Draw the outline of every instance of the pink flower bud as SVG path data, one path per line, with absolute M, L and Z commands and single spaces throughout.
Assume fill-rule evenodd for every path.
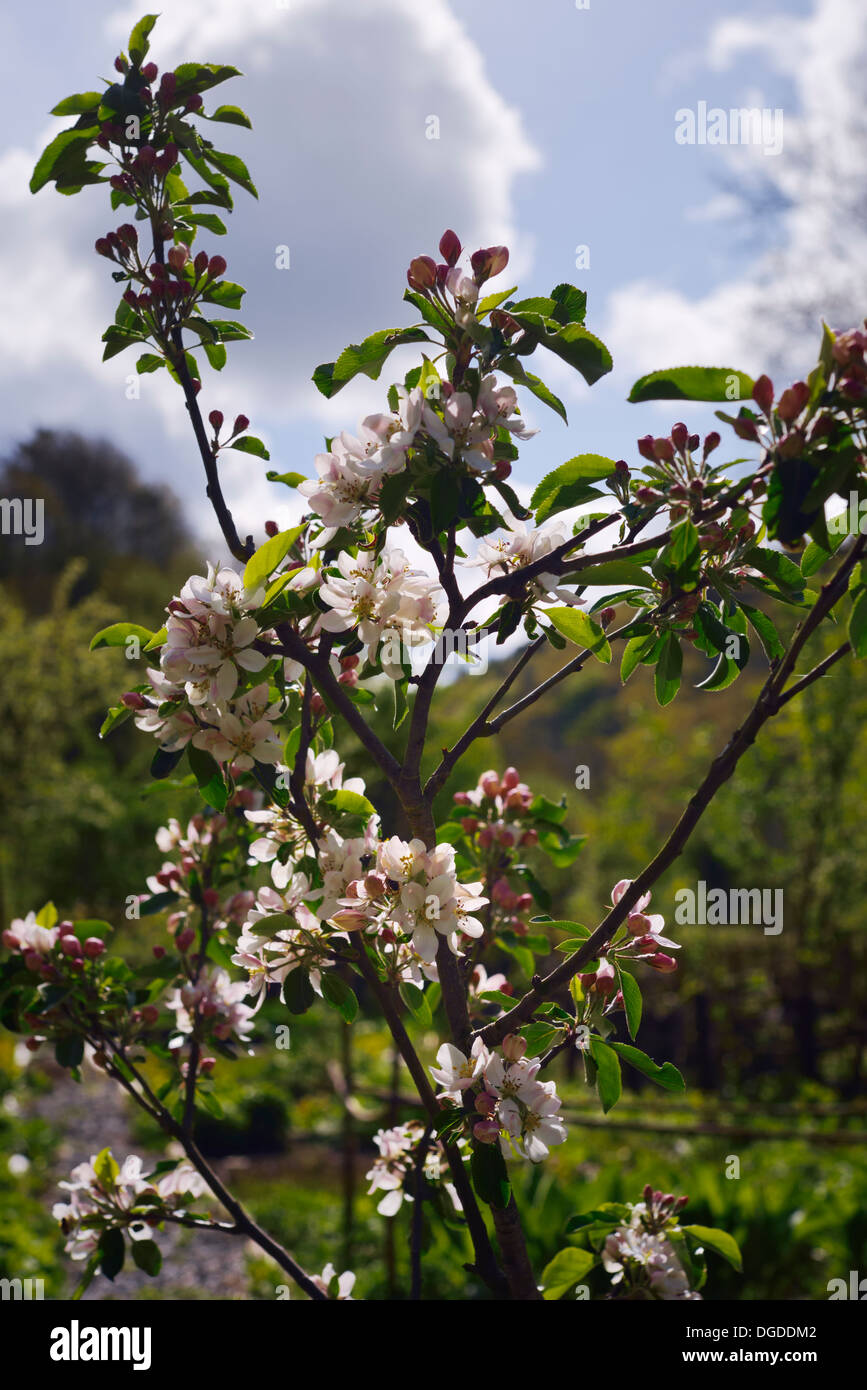
M 166 71 L 162 76 L 160 83 L 160 94 L 170 99 L 174 94 L 177 83 L 176 74 L 172 71 Z
M 515 834 L 507 827 L 503 826 L 496 831 L 496 839 L 497 843 L 506 848 L 512 847 L 515 843 Z
M 752 394 L 753 399 L 764 413 L 768 414 L 773 406 L 774 394 L 773 383 L 767 375 L 762 375 L 755 381 Z
M 40 954 L 33 950 L 27 950 L 24 955 L 24 963 L 27 969 L 33 972 L 41 971 L 42 965 L 42 958 Z
M 459 257 L 462 249 L 460 241 L 455 233 L 451 230 L 446 230 L 439 242 L 439 250 L 440 254 L 449 267 L 454 267 Z
M 671 436 L 672 442 L 677 450 L 682 451 L 686 448 L 689 440 L 689 432 L 687 426 L 682 422 L 678 422 L 672 427 Z
M 518 771 L 513 766 L 509 766 L 504 772 L 501 783 L 503 790 L 511 790 L 519 785 L 520 781 L 520 777 Z
M 478 828 L 479 822 L 477 818 L 472 816 L 461 818 L 461 826 L 465 833 L 472 835 L 476 830 Z
M 202 1058 L 200 1065 L 200 1071 L 205 1074 L 210 1074 L 213 1070 L 216 1064 L 216 1058 L 210 1056 Z
M 90 959 L 95 959 L 101 955 L 106 949 L 104 941 L 97 937 L 88 937 L 83 944 L 83 952 L 86 957 Z
M 478 838 L 480 847 L 484 849 L 488 849 L 493 845 L 494 839 L 494 833 L 492 828 L 488 825 L 484 825 L 479 832 Z
M 428 291 L 435 286 L 437 277 L 436 264 L 430 256 L 423 256 L 412 259 L 407 274 L 407 278 L 411 288 L 424 292 Z
M 159 1010 L 157 1006 L 153 1004 L 146 1004 L 141 1008 L 140 1013 L 142 1022 L 149 1026 L 157 1022 L 159 1015 Z
M 140 710 L 146 708 L 147 703 L 143 696 L 137 692 L 132 691 L 124 693 L 121 697 L 121 703 L 127 708 L 136 710 Z
M 474 1106 L 477 1112 L 482 1115 L 488 1117 L 492 1116 L 496 1110 L 497 1102 L 497 1096 L 486 1090 L 483 1090 L 475 1097 Z
M 479 779 L 478 784 L 486 796 L 492 798 L 496 797 L 499 792 L 500 786 L 500 779 L 498 774 L 494 770 L 489 770 L 482 774 Z
M 510 1062 L 516 1062 L 522 1059 L 526 1053 L 527 1047 L 526 1039 L 516 1034 L 508 1034 L 503 1040 L 501 1046 L 503 1054 Z
M 44 1040 L 33 1036 L 26 1038 L 25 1047 L 31 1052 L 36 1052 L 41 1047 Z
M 531 828 L 522 833 L 520 840 L 521 846 L 531 847 L 537 845 L 539 837 L 538 832 L 535 828 Z
M 607 626 L 612 622 L 616 615 L 616 609 L 612 606 L 608 606 L 601 610 L 599 616 L 600 622 L 603 627 Z
M 215 908 L 219 906 L 221 901 L 221 895 L 216 889 L 206 889 L 203 894 L 203 901 L 205 905 L 210 908 Z
M 141 75 L 148 84 L 152 83 L 158 75 L 158 67 L 154 62 L 149 62 L 141 68 Z
M 491 1117 L 477 1121 L 473 1126 L 473 1134 L 476 1139 L 482 1143 L 491 1144 L 496 1143 L 499 1137 L 500 1127 L 499 1122 Z
M 175 940 L 179 950 L 184 954 L 188 950 L 195 940 L 196 935 L 195 930 L 191 927 L 186 927 L 176 936 Z
M 190 96 L 187 100 L 185 106 L 185 112 L 191 112 L 196 111 L 201 109 L 203 105 L 203 99 L 201 95 L 197 93 Z
M 654 440 L 653 450 L 654 458 L 658 461 L 669 462 L 674 458 L 674 448 L 670 439 L 664 438 L 658 438 Z
M 467 805 L 471 804 L 469 794 L 465 791 L 461 791 L 454 793 L 453 798 L 454 803 L 460 805 Z
M 242 414 L 236 417 L 233 427 L 233 435 L 239 434 L 248 429 L 250 423 L 249 418 Z
M 59 943 L 61 952 L 66 956 L 70 958 L 80 958 L 82 954 L 82 946 L 77 937 L 73 935 L 60 936 Z
M 331 917 L 330 921 L 340 929 L 346 931 L 363 930 L 369 923 L 369 919 L 363 910 L 347 907 L 341 909 Z
M 521 912 L 528 911 L 533 905 L 533 899 L 532 894 L 526 892 L 519 895 L 518 896 L 514 905 L 515 910 Z
M 13 950 L 17 950 L 21 945 L 19 938 L 11 931 L 7 929 L 3 931 L 2 936 L 3 945 L 8 949 Z
M 374 899 L 383 896 L 387 889 L 387 880 L 385 875 L 380 872 L 372 872 L 365 875 L 363 882 L 364 890 L 368 898 Z
M 167 255 L 168 264 L 176 271 L 180 272 L 189 260 L 189 249 L 184 245 L 177 245 L 171 247 Z
M 800 415 L 808 400 L 810 392 L 807 384 L 801 381 L 788 388 L 782 393 L 777 407 L 780 418 L 785 424 L 790 424 Z
M 631 935 L 638 937 L 643 936 L 651 931 L 652 925 L 649 917 L 642 913 L 638 912 L 634 912 L 629 915 L 626 925 Z
M 654 969 L 661 973 L 674 973 L 677 969 L 677 963 L 674 958 L 664 953 L 659 952 L 648 959 L 647 963 Z
M 650 461 L 655 461 L 654 444 L 654 437 L 649 434 L 637 440 L 637 448 L 642 457 Z
M 209 414 L 209 421 L 215 431 L 218 432 L 222 427 L 224 419 L 223 413 L 221 411 L 214 409 Z
M 154 958 L 158 960 L 162 959 L 166 953 L 165 948 L 161 945 L 155 945 L 152 949 Z
M 218 278 L 224 274 L 227 268 L 227 263 L 225 258 L 221 255 L 217 254 L 210 258 L 208 265 L 208 273 L 210 278 L 214 279 Z

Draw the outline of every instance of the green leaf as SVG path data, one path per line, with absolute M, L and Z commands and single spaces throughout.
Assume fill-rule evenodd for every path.
M 218 371 L 222 370 L 226 363 L 227 359 L 227 351 L 225 346 L 221 343 L 216 343 L 203 340 L 202 344 L 207 358 L 212 368 Z M 237 447 L 235 444 L 229 447 Z M 263 456 L 268 457 L 267 453 Z
M 154 650 L 164 645 L 167 639 L 167 629 L 164 625 L 158 632 L 154 634 L 143 650 L 147 651 Z
M 594 1033 L 590 1038 L 590 1052 L 597 1069 L 596 1083 L 604 1114 L 608 1112 L 619 1100 L 621 1093 L 621 1072 L 619 1059 L 612 1045 L 607 1044 Z
M 165 366 L 165 361 L 160 355 L 149 353 L 145 353 L 140 356 L 136 363 L 136 370 L 138 374 L 143 374 L 155 372 Z
M 216 214 L 208 213 L 189 213 L 184 207 L 183 212 L 183 222 L 196 227 L 201 227 L 217 235 L 224 235 L 228 232 L 225 223 Z
M 581 1283 L 597 1263 L 595 1253 L 572 1247 L 561 1250 L 548 1264 L 542 1272 L 543 1299 L 548 1300 L 559 1300 L 571 1291 L 576 1285 Z
M 321 364 L 314 373 L 313 380 L 322 394 L 330 398 L 359 373 L 363 373 L 373 380 L 377 380 L 388 357 L 396 347 L 406 344 L 430 340 L 425 332 L 418 328 L 405 328 L 375 332 L 358 345 L 349 345 L 340 355 L 335 363 Z
M 771 619 L 759 609 L 743 603 L 739 601 L 739 606 L 761 641 L 764 650 L 769 660 L 782 657 L 785 651 L 785 647 Z
M 94 1172 L 99 1183 L 107 1190 L 112 1189 L 119 1174 L 120 1168 L 108 1147 L 102 1149 L 94 1162 Z
M 141 903 L 139 910 L 142 916 L 155 915 L 169 909 L 179 900 L 179 895 L 172 891 L 168 890 L 161 893 L 151 895 L 146 901 Z
M 92 91 L 72 95 L 59 102 L 51 111 L 51 115 L 59 117 L 95 113 L 101 103 L 102 93 Z
M 687 1225 L 681 1227 L 682 1232 L 697 1244 L 711 1249 L 723 1257 L 737 1272 L 742 1272 L 742 1257 L 738 1244 L 728 1232 L 717 1228 L 711 1228 L 700 1225 Z
M 255 589 L 263 585 L 272 573 L 285 558 L 291 548 L 304 531 L 304 526 L 299 526 L 271 537 L 258 549 L 246 564 L 243 577 L 245 586 L 249 589 Z
M 853 606 L 848 625 L 848 636 L 856 659 L 861 659 L 867 656 L 867 589 L 860 593 Z
M 804 577 L 798 565 L 781 552 L 758 546 L 754 546 L 745 552 L 743 559 L 744 564 L 756 569 L 776 584 L 781 589 L 797 595 L 804 591 Z
M 208 120 L 242 126 L 252 130 L 252 124 L 248 116 L 239 107 L 232 105 L 220 105 L 209 115 L 204 116 Z
M 368 798 L 362 794 L 345 788 L 339 788 L 327 792 L 320 798 L 320 802 L 324 804 L 330 815 L 333 811 L 339 817 L 349 816 L 359 818 L 366 824 L 369 819 L 376 814 L 375 808 Z
M 184 748 L 171 752 L 158 748 L 153 757 L 150 768 L 150 776 L 157 780 L 162 780 L 169 776 L 183 757 L 185 749 Z
M 500 369 L 512 378 L 516 383 L 525 387 L 539 400 L 553 410 L 568 424 L 568 419 L 566 409 L 563 403 L 540 378 L 526 370 L 518 357 L 500 357 L 499 364 Z
M 269 481 L 281 483 L 292 488 L 297 488 L 302 481 L 306 481 L 306 476 L 296 472 L 288 472 L 280 474 L 272 470 L 266 471 L 266 477 Z
M 257 456 L 267 461 L 270 460 L 270 454 L 264 444 L 259 438 L 249 435 L 244 435 L 230 444 L 229 447 L 236 450 Z
M 74 128 L 62 132 L 52 140 L 40 156 L 34 169 L 29 186 L 32 193 L 36 193 L 68 166 L 68 162 L 71 156 L 74 168 L 83 164 L 85 152 L 98 134 L 98 126 L 94 126 L 84 131 Z
M 525 314 L 513 314 L 517 321 L 535 341 L 559 357 L 580 372 L 590 386 L 611 370 L 613 363 L 607 347 L 579 323 L 568 323 L 554 332 L 540 315 Z
M 563 1040 L 563 1029 L 546 1021 L 538 1020 L 522 1028 L 521 1033 L 527 1044 L 528 1055 L 537 1056 L 545 1053 L 552 1047 Z M 511 1000 L 512 1008 L 515 1001 Z
M 544 477 L 535 489 L 530 503 L 538 523 L 563 510 L 604 495 L 590 484 L 608 477 L 615 472 L 615 461 L 597 454 L 585 454 L 574 457 Z
M 400 997 L 417 1022 L 423 1026 L 430 1026 L 432 1022 L 432 1016 L 427 999 L 423 991 L 411 982 L 403 982 L 399 988 Z
M 680 686 L 683 660 L 681 646 L 675 633 L 670 632 L 667 636 L 656 666 L 654 683 L 657 702 L 661 706 L 666 706 L 674 699 Z
M 653 582 L 652 576 L 638 564 L 627 560 L 615 560 L 593 565 L 570 576 L 582 585 L 620 585 L 625 584 L 646 588 L 650 587 Z
M 346 1024 L 352 1024 L 358 1013 L 358 1001 L 352 988 L 342 979 L 332 971 L 323 971 L 321 978 L 321 986 L 324 1000 L 340 1013 Z
M 140 625 L 129 622 L 119 622 L 101 630 L 91 639 L 90 651 L 106 647 L 123 647 L 130 636 L 135 637 L 143 644 L 151 640 L 154 635 L 150 630 Z
M 241 300 L 246 292 L 243 287 L 233 282 L 223 280 L 209 287 L 202 296 L 204 301 L 225 308 L 236 310 L 241 309 Z
M 620 984 L 622 992 L 627 1025 L 630 1036 L 634 1039 L 639 1029 L 642 1013 L 642 997 L 640 988 L 634 976 L 626 970 L 620 970 Z
M 204 158 L 216 167 L 223 174 L 257 199 L 258 193 L 244 161 L 235 155 L 215 150 L 211 147 L 205 147 L 203 151 Z
M 612 658 L 611 648 L 600 625 L 581 609 L 569 606 L 547 610 L 546 615 L 558 631 L 570 641 L 580 647 L 585 647 L 602 663 L 609 663 Z
M 284 1002 L 291 1013 L 297 1015 L 301 1015 L 307 1012 L 315 1000 L 316 994 L 310 981 L 308 972 L 297 966 L 288 973 L 284 980 L 282 994 Z
M 100 1254 L 100 1270 L 112 1282 L 123 1266 L 125 1254 L 125 1245 L 121 1229 L 114 1227 L 102 1232 L 99 1241 L 98 1247 Z
M 624 684 L 634 671 L 661 639 L 654 633 L 639 635 L 629 639 L 624 648 L 621 664 L 621 680 Z
M 188 760 L 204 800 L 218 812 L 223 812 L 227 803 L 229 790 L 219 765 L 210 754 L 190 743 L 188 747 Z
M 751 399 L 754 382 L 748 375 L 731 368 L 720 368 L 689 366 L 651 372 L 635 382 L 628 396 L 629 401 L 635 403 L 656 400 L 731 401 Z
M 151 1277 L 156 1277 L 160 1272 L 162 1264 L 162 1256 L 158 1245 L 152 1240 L 131 1240 L 130 1245 L 133 1260 L 136 1266 Z
M 56 1042 L 54 1050 L 56 1063 L 63 1068 L 74 1069 L 81 1064 L 84 1054 L 84 1040 L 78 1036 L 67 1036 L 61 1038 Z
M 130 58 L 135 67 L 140 67 L 149 50 L 149 36 L 159 16 L 155 14 L 147 14 L 140 19 L 131 31 L 128 42 L 128 49 Z
M 612 1041 L 606 1044 L 634 1068 L 666 1090 L 680 1093 L 685 1090 L 685 1083 L 679 1070 L 671 1063 L 657 1064 L 641 1050 L 628 1044 Z
M 233 77 L 242 75 L 238 69 L 229 65 L 204 64 L 193 62 L 179 64 L 174 70 L 176 81 L 174 104 L 177 105 L 181 99 L 193 94 L 199 94 Z
M 484 1144 L 474 1141 L 472 1146 L 471 1165 L 471 1173 L 473 1184 L 479 1197 L 490 1206 L 503 1210 L 508 1204 L 511 1192 L 506 1165 L 499 1144 Z

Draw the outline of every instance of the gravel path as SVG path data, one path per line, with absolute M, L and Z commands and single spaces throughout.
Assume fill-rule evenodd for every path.
M 163 1257 L 162 1273 L 153 1280 L 128 1263 L 112 1284 L 99 1273 L 83 1296 L 83 1300 L 133 1300 L 155 1296 L 175 1300 L 198 1300 L 243 1299 L 248 1296 L 244 1262 L 245 1240 L 212 1232 L 193 1231 L 173 1225 L 156 1234 Z M 80 1085 L 58 1070 L 51 1089 L 36 1099 L 33 1112 L 61 1134 L 56 1170 L 48 1175 L 53 1181 L 68 1176 L 70 1169 L 107 1145 L 120 1162 L 131 1152 L 138 1152 L 143 1159 L 159 1159 L 145 1153 L 131 1141 L 126 1099 L 119 1088 L 85 1065 Z M 69 1291 L 74 1287 L 75 1267 L 69 1260 L 70 1276 Z

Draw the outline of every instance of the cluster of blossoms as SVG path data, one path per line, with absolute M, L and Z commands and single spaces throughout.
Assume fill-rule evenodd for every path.
M 537 820 L 531 809 L 535 798 L 528 785 L 522 782 L 516 768 L 509 766 L 502 775 L 491 768 L 481 774 L 474 789 L 454 793 L 455 806 L 470 809 L 468 814 L 461 816 L 460 823 L 472 850 L 483 864 L 493 906 L 496 925 L 526 935 L 529 927 L 522 916 L 533 906 L 533 896 L 528 892 L 514 887 L 507 876 L 512 860 L 518 852 L 536 846 L 540 840 Z
M 484 926 L 473 914 L 488 903 L 481 893 L 482 883 L 461 884 L 457 881 L 454 846 L 444 843 L 429 851 L 421 839 L 406 841 L 394 836 L 378 844 L 375 868 L 349 884 L 344 897 L 330 920 L 343 930 L 356 930 L 378 934 L 386 930 L 391 938 L 398 931 L 408 939 L 416 955 L 428 965 L 435 960 L 439 936 L 445 940 L 453 954 L 458 954 L 462 937 L 479 938 L 484 934 Z
M 273 805 L 246 811 L 246 818 L 253 825 L 262 829 L 262 833 L 250 844 L 250 863 L 270 863 L 272 881 L 276 889 L 282 890 L 290 883 L 294 871 L 290 861 L 306 852 L 308 833 L 289 809 Z M 325 876 L 325 899 L 338 899 L 349 880 L 361 874 L 361 858 L 374 851 L 378 835 L 378 818 L 371 817 L 363 837 L 345 840 L 331 830 L 325 831 L 319 841 L 320 865 Z M 308 749 L 305 763 L 304 796 L 315 818 L 319 799 L 330 792 L 341 790 L 364 794 L 365 784 L 362 778 L 343 778 L 344 766 L 335 750 L 327 749 L 317 754 Z M 288 767 L 278 764 L 275 769 L 278 781 L 288 787 L 291 773 Z
M 401 678 L 404 649 L 430 637 L 443 595 L 438 583 L 422 571 L 410 568 L 402 551 L 385 547 L 377 554 L 363 551 L 355 556 L 344 550 L 337 557 L 337 575 L 327 574 L 318 593 L 329 609 L 320 616 L 320 626 L 327 631 L 338 633 L 355 629 L 363 645 L 366 657 L 373 663 L 382 644 L 381 663 L 383 671 L 393 679 Z
M 87 1259 L 95 1252 L 104 1231 L 115 1229 L 123 1231 L 133 1240 L 152 1240 L 155 1227 L 169 1215 L 179 1213 L 207 1190 L 205 1182 L 196 1170 L 186 1161 L 156 1179 L 144 1177 L 140 1157 L 130 1154 L 119 1167 L 107 1149 L 72 1170 L 69 1181 L 61 1181 L 58 1186 L 69 1194 L 68 1200 L 54 1204 L 53 1213 L 67 1238 L 65 1250 L 75 1260 Z
M 482 541 L 471 563 L 483 567 L 489 579 L 497 575 L 513 573 L 541 560 L 573 540 L 572 526 L 561 518 L 555 518 L 537 527 L 530 526 L 522 519 L 509 516 L 509 530 L 503 533 L 496 533 Z M 560 585 L 556 574 L 543 572 L 534 577 L 528 587 L 528 592 L 535 599 L 577 605 L 578 600 L 574 591 Z
M 217 569 L 209 564 L 206 576 L 192 576 L 168 606 L 165 643 L 160 650 L 160 669 L 147 669 L 153 695 L 128 692 L 122 701 L 136 712 L 136 726 L 157 738 L 162 750 L 178 752 L 190 741 L 209 752 L 219 763 L 232 762 L 237 771 L 251 770 L 254 762 L 275 763 L 282 752 L 271 725 L 281 712 L 279 703 L 269 703 L 267 683 L 235 694 L 245 674 L 261 672 L 268 658 L 253 645 L 263 635 L 252 613 L 264 600 L 265 589 L 247 590 L 240 575 L 229 567 Z
M 649 1185 L 645 1189 L 643 1202 L 630 1205 L 630 1219 L 606 1238 L 602 1251 L 602 1263 L 620 1293 L 626 1296 L 666 1301 L 701 1300 L 701 1294 L 691 1289 L 686 1272 L 669 1237 L 678 1233 L 677 1215 L 688 1202 L 688 1198 L 654 1192 Z
M 27 968 L 46 980 L 57 981 L 63 970 L 83 971 L 87 960 L 96 960 L 106 951 L 105 942 L 99 937 L 89 936 L 82 942 L 77 935 L 72 921 L 65 920 L 50 926 L 40 925 L 35 912 L 31 911 L 23 918 L 13 919 L 2 934 L 3 945 L 13 952 L 21 955 Z
M 667 974 L 677 970 L 677 961 L 666 952 L 680 949 L 680 944 L 662 935 L 665 924 L 662 914 L 649 914 L 645 911 L 651 901 L 651 893 L 647 892 L 639 898 L 626 919 L 624 932 L 617 935 L 609 946 L 600 956 L 597 971 L 579 975 L 582 987 L 592 1009 L 597 1001 L 610 999 L 607 1012 L 623 1008 L 622 992 L 617 989 L 616 959 L 623 958 L 624 962 L 641 961 L 660 973 Z M 611 906 L 617 905 L 631 884 L 631 879 L 619 880 L 613 889 Z
M 480 1039 L 474 1042 L 469 1058 L 451 1043 L 443 1044 L 437 1054 L 438 1067 L 429 1070 L 441 1089 L 440 1098 L 463 1104 L 465 1092 L 471 1092 L 476 1116 L 472 1128 L 474 1138 L 485 1143 L 500 1143 L 505 1155 L 514 1147 L 531 1162 L 539 1162 L 548 1156 L 550 1147 L 563 1143 L 568 1134 L 559 1114 L 561 1106 L 554 1082 L 538 1081 L 541 1058 L 525 1058 L 526 1042 L 521 1036 L 510 1034 L 502 1042 L 502 1057 L 486 1048 Z
M 511 469 L 507 459 L 494 457 L 500 430 L 523 441 L 537 432 L 528 429 L 520 415 L 515 388 L 499 383 L 492 372 L 482 378 L 475 396 L 451 382 L 428 378 L 424 387 L 395 387 L 394 412 L 373 414 L 363 420 L 356 435 L 343 431 L 330 443 L 329 451 L 315 457 L 316 479 L 303 482 L 299 488 L 326 527 L 316 544 L 327 545 L 340 527 L 354 525 L 366 511 L 375 511 L 384 479 L 405 471 L 411 462 L 410 450 L 424 458 L 462 464 L 474 473 L 505 478 Z M 472 254 L 470 274 L 457 265 L 463 248 L 455 234 L 448 230 L 440 241 L 441 265 L 425 255 L 412 260 L 408 273 L 410 288 L 435 304 L 440 318 L 464 340 L 456 355 L 465 369 L 479 322 L 476 313 L 481 284 L 508 264 L 508 251 L 503 247 L 482 249 Z M 501 330 L 509 323 L 509 315 L 499 315 Z M 519 326 L 511 320 L 513 333 Z
M 380 1191 L 385 1193 L 377 1205 L 379 1215 L 390 1217 L 397 1213 L 404 1200 L 413 1201 L 414 1197 L 410 1190 L 416 1167 L 416 1154 L 424 1132 L 423 1126 L 416 1120 L 379 1131 L 373 1137 L 380 1154 L 366 1175 L 366 1179 L 370 1182 L 369 1194 Z M 441 1183 L 457 1212 L 462 1210 L 456 1190 L 450 1181 L 444 1181 L 448 1166 L 441 1143 L 435 1140 L 427 1149 L 421 1174 L 427 1183 Z
M 174 1013 L 180 1041 L 194 1033 L 199 1020 L 207 1021 L 208 1031 L 221 1040 L 226 1041 L 234 1034 L 240 1041 L 247 1041 L 252 1031 L 252 1019 L 255 1009 L 242 1002 L 250 991 L 246 981 L 233 981 L 226 970 L 219 968 L 199 970 L 196 980 L 191 980 L 172 992 L 166 1000 L 166 1007 Z

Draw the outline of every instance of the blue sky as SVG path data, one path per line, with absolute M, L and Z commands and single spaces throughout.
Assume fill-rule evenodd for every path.
M 227 256 L 230 276 L 248 287 L 244 316 L 256 343 L 233 347 L 226 371 L 206 382 L 203 405 L 247 413 L 272 450 L 273 467 L 309 472 L 323 437 L 381 407 L 387 380 L 359 383 L 326 403 L 308 380 L 314 366 L 372 330 L 409 321 L 401 299 L 409 258 L 433 250 L 443 228 L 452 225 L 469 247 L 503 241 L 511 247 L 523 292 L 539 294 L 568 279 L 589 293 L 588 325 L 612 347 L 616 370 L 591 391 L 552 360 L 536 366 L 568 404 L 569 428 L 532 402 L 528 413 L 543 432 L 526 444 L 515 478 L 527 488 L 567 457 L 590 450 L 634 461 L 636 436 L 667 429 L 677 415 L 667 406 L 630 407 L 624 400 L 634 376 L 653 367 L 698 360 L 798 376 L 808 371 L 823 308 L 840 328 L 863 317 L 867 306 L 862 188 L 867 164 L 862 92 L 867 45 L 867 6 L 858 0 L 748 0 L 724 9 L 705 0 L 593 0 L 581 10 L 570 0 L 502 0 L 494 7 L 467 0 L 211 0 L 166 0 L 150 54 L 163 67 L 189 58 L 236 62 L 247 76 L 221 89 L 221 99 L 241 104 L 254 119 L 254 133 L 230 131 L 225 144 L 243 155 L 261 189 L 258 203 L 239 195 L 229 237 L 200 243 Z M 113 314 L 114 288 L 92 242 L 116 223 L 100 189 L 67 201 L 48 188 L 33 199 L 25 187 L 37 152 L 60 123 L 45 114 L 58 99 L 106 74 L 141 8 L 92 2 L 8 8 L 0 19 L 0 41 L 11 62 L 0 96 L 0 186 L 4 231 L 0 251 L 9 307 L 0 328 L 4 447 L 42 424 L 104 434 L 128 452 L 146 475 L 171 482 L 199 530 L 210 534 L 203 484 L 178 394 L 162 374 L 142 379 L 140 400 L 125 397 L 132 354 L 100 364 L 99 334 Z M 783 109 L 785 141 L 778 156 L 747 146 L 683 146 L 675 142 L 675 112 L 702 102 L 723 108 L 755 106 Z M 293 515 L 293 499 L 264 481 L 263 464 L 239 455 L 224 477 L 242 532 Z M 711 424 L 711 410 L 690 406 L 683 415 L 694 428 Z M 275 247 L 290 246 L 290 270 L 275 268 Z M 574 267 L 578 245 L 589 246 L 590 268 Z M 425 138 L 430 114 L 440 119 L 440 139 Z

